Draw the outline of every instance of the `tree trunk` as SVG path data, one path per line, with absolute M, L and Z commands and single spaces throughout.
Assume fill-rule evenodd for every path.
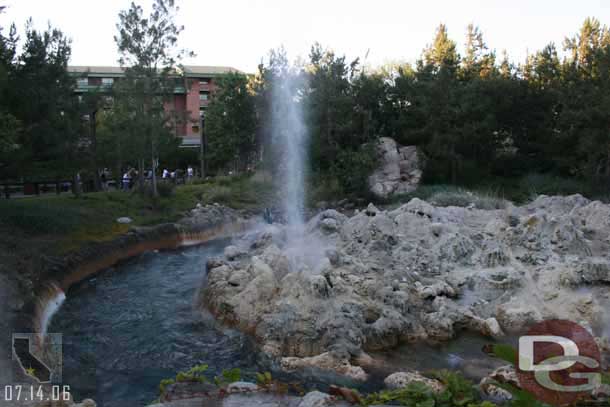
M 155 155 L 155 151 L 154 144 L 151 140 L 151 170 L 152 168 L 151 176 L 151 180 L 153 197 L 158 197 L 158 192 L 156 174 Z
M 81 181 L 79 173 L 76 173 L 73 178 L 72 187 L 73 193 L 77 199 L 81 196 Z
M 145 181 L 144 174 L 145 163 L 144 159 L 139 159 L 138 162 L 138 169 L 139 167 L 138 174 L 138 183 L 139 189 L 140 191 L 144 191 L 144 184 L 145 186 L 144 179 Z
M 89 115 L 90 133 L 91 142 L 92 166 L 92 170 L 94 178 L 94 185 L 95 191 L 99 191 L 101 188 L 101 182 L 99 170 L 97 160 L 97 148 L 96 125 L 96 120 L 97 110 L 95 110 Z
M 200 175 L 202 179 L 205 178 L 205 172 L 206 174 L 205 167 L 206 162 L 205 157 L 205 135 L 203 127 L 203 121 L 202 119 L 201 128 L 200 149 Z

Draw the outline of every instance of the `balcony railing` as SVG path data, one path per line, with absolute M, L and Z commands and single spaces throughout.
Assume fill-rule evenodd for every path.
M 80 93 L 84 93 L 88 92 L 97 91 L 104 93 L 105 92 L 110 92 L 112 89 L 112 85 L 110 84 L 91 85 L 77 84 L 75 92 Z M 173 94 L 187 94 L 185 86 L 175 86 L 173 90 Z

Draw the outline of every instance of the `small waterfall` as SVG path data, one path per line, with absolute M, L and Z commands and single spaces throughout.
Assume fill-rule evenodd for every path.
M 307 147 L 307 131 L 303 118 L 302 108 L 298 93 L 299 83 L 299 76 L 286 70 L 275 76 L 272 94 L 272 139 L 277 159 L 280 188 L 282 192 L 282 209 L 292 237 L 302 235 L 304 221 L 305 183 L 305 165 L 307 157 L 306 151 Z
M 49 288 L 47 296 L 40 298 L 39 306 L 42 307 L 38 326 L 39 334 L 39 342 L 42 343 L 47 333 L 48 327 L 54 314 L 57 312 L 66 299 L 66 296 L 64 292 L 57 284 L 49 283 Z

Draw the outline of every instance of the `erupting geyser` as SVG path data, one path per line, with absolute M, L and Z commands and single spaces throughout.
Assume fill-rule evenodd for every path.
M 271 125 L 272 141 L 278 164 L 277 174 L 282 196 L 282 208 L 288 227 L 291 232 L 288 236 L 293 237 L 302 235 L 304 220 L 305 180 L 305 170 L 307 142 L 307 131 L 303 120 L 302 107 L 298 95 L 298 76 L 286 70 L 277 75 L 273 83 L 272 100 L 272 121 Z

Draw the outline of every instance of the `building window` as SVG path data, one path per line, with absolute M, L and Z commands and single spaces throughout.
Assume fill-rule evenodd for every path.
M 102 78 L 102 85 L 105 86 L 112 86 L 114 82 L 114 79 L 112 78 Z
M 195 133 L 199 133 L 199 126 L 197 125 L 193 125 L 192 128 L 192 132 Z
M 200 82 L 199 80 L 200 85 L 207 85 L 209 84 L 209 80 L 207 79 L 200 79 Z
M 80 87 L 84 87 L 88 86 L 89 81 L 88 78 L 78 78 L 77 81 L 77 85 Z
M 200 93 L 200 100 L 205 101 L 207 101 L 209 96 L 207 93 Z

